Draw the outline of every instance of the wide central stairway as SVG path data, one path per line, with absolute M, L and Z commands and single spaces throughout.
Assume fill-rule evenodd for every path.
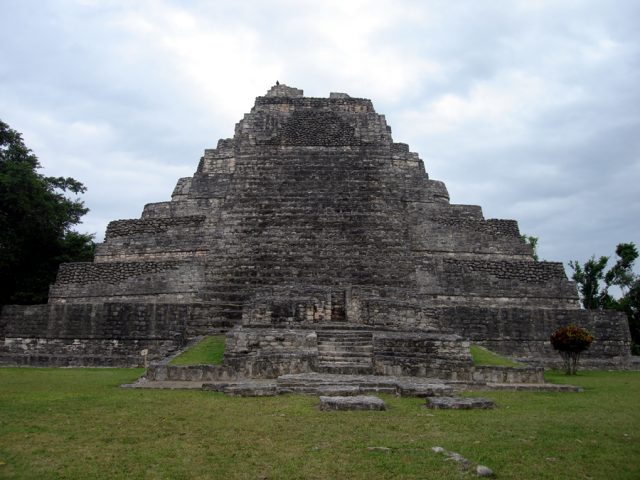
M 370 331 L 348 330 L 319 330 L 317 334 L 318 350 L 318 372 L 338 374 L 373 374 L 372 356 L 373 352 L 373 335 Z

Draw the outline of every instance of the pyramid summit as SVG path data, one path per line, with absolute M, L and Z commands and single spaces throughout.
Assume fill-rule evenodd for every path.
M 111 221 L 91 263 L 62 264 L 46 305 L 4 307 L 0 319 L 0 363 L 24 365 L 140 365 L 140 350 L 148 350 L 150 360 L 160 360 L 199 335 L 227 332 L 224 367 L 238 375 L 272 378 L 284 374 L 312 372 L 416 376 L 455 379 L 473 378 L 468 346 L 473 342 L 527 363 L 548 365 L 558 361 L 547 339 L 556 328 L 572 323 L 587 327 L 597 339 L 583 360 L 594 367 L 625 368 L 629 363 L 629 332 L 624 314 L 581 310 L 575 285 L 567 279 L 562 263 L 534 261 L 530 246 L 523 241 L 515 220 L 485 219 L 479 206 L 451 204 L 444 182 L 430 179 L 420 158 L 406 144 L 394 142 L 384 116 L 377 113 L 370 100 L 332 92 L 328 98 L 305 97 L 302 90 L 277 83 L 261 98 L 236 126 L 233 138 L 219 140 L 216 149 L 206 149 L 193 176 L 179 179 L 169 202 L 146 204 L 139 219 Z

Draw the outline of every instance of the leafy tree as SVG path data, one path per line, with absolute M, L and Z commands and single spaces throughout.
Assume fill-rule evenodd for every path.
M 521 234 L 521 239 L 532 248 L 532 254 L 535 261 L 539 261 L 539 257 L 538 255 L 537 248 L 539 240 L 539 237 L 531 236 L 524 234 L 522 236 Z
M 616 264 L 609 270 L 605 276 L 605 282 L 608 287 L 612 285 L 618 286 L 624 295 L 626 292 L 637 279 L 632 269 L 635 261 L 638 257 L 638 251 L 634 243 L 622 243 L 616 246 L 616 254 L 618 257 Z
M 557 330 L 551 335 L 550 340 L 553 348 L 559 352 L 564 362 L 566 373 L 569 375 L 577 373 L 577 366 L 581 353 L 589 348 L 594 339 L 590 332 L 583 328 L 574 325 L 570 325 Z
M 24 143 L 20 134 L 0 120 L 0 305 L 11 303 L 43 303 L 47 301 L 48 287 L 54 280 L 59 264 L 64 261 L 83 261 L 92 259 L 94 246 L 92 235 L 78 233 L 71 230 L 88 211 L 81 200 L 68 198 L 66 194 L 80 194 L 87 191 L 83 184 L 70 177 L 46 177 L 36 172 L 41 166 L 38 159 Z
M 632 353 L 636 355 L 640 355 L 640 277 L 637 277 L 634 282 L 630 287 L 626 295 L 619 300 L 618 305 L 618 309 L 625 312 L 628 318 L 630 331 L 633 344 L 632 345 Z
M 627 314 L 633 344 L 632 348 L 635 354 L 640 354 L 640 276 L 634 273 L 633 266 L 639 254 L 635 243 L 622 243 L 617 245 L 616 250 L 617 261 L 610 269 L 605 271 L 609 258 L 604 256 L 597 259 L 593 257 L 583 265 L 575 261 L 568 263 L 574 272 L 572 278 L 577 283 L 582 299 L 583 306 L 588 309 L 613 309 L 625 312 Z M 615 298 L 608 292 L 611 286 L 619 287 L 622 294 L 620 298 Z
M 576 261 L 570 261 L 569 265 L 574 271 L 572 278 L 577 283 L 579 291 L 581 295 L 584 308 L 589 309 L 596 309 L 602 306 L 603 297 L 606 293 L 606 289 L 603 291 L 600 290 L 600 283 L 605 277 L 605 269 L 610 257 L 602 256 L 598 259 L 593 256 L 582 266 Z

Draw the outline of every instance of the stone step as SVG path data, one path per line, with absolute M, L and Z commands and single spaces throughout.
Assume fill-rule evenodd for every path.
M 317 371 L 321 373 L 336 374 L 373 374 L 373 366 L 357 366 L 349 364 L 340 365 L 332 364 L 321 366 L 317 366 Z
M 365 354 L 373 352 L 373 347 L 370 341 L 368 344 L 366 343 L 348 344 L 350 343 L 318 343 L 318 350 L 328 352 L 359 352 Z
M 324 358 L 337 359 L 362 358 L 365 359 L 372 359 L 372 352 L 361 352 L 339 351 L 330 351 L 323 351 L 319 352 L 319 356 Z
M 334 341 L 318 338 L 318 346 L 327 347 L 340 347 L 344 349 L 349 349 L 352 347 L 368 347 L 372 348 L 372 340 L 339 340 Z
M 368 358 L 368 359 L 372 358 L 372 351 L 360 351 L 338 350 L 323 350 L 318 352 L 319 356 L 330 357 L 338 357 L 347 358 L 351 357 L 358 358 Z
M 318 324 L 315 326 L 318 334 L 320 335 L 329 334 L 333 332 L 340 334 L 344 334 L 351 333 L 373 335 L 370 329 L 371 327 L 367 325 L 350 323 L 344 324 L 337 324 L 333 322 L 324 322 Z
M 328 330 L 317 330 L 318 346 L 318 365 L 317 370 L 321 372 L 349 374 L 364 374 L 373 372 L 372 357 L 373 350 L 372 339 L 372 333 L 368 331 L 348 330 Z
M 368 332 L 360 332 L 356 330 L 344 333 L 345 334 L 336 334 L 325 332 L 321 330 L 317 332 L 319 340 L 332 341 L 357 340 L 365 340 L 372 341 L 372 334 Z
M 319 358 L 317 365 L 324 368 L 325 367 L 360 366 L 372 366 L 371 359 L 363 358 L 345 358 L 335 357 L 330 360 L 326 361 Z
M 254 381 L 222 383 L 203 383 L 201 388 L 204 390 L 219 391 L 231 396 L 274 396 L 280 393 L 276 382 Z
M 340 332 L 319 330 L 317 333 L 320 338 L 335 339 L 372 339 L 372 333 L 368 331 L 362 331 L 352 330 Z
M 300 385 L 321 385 L 325 384 L 334 385 L 386 385 L 395 384 L 394 377 L 367 375 L 337 375 L 321 374 L 313 372 L 312 373 L 294 374 L 287 374 L 278 377 L 278 384 L 291 386 Z
M 325 344 L 318 344 L 318 351 L 321 353 L 333 353 L 331 352 L 340 353 L 359 353 L 371 354 L 373 351 L 373 347 L 371 344 L 365 345 L 367 344 L 353 345 L 354 344 L 347 345 Z
M 331 358 L 318 358 L 318 366 L 322 368 L 329 367 L 353 366 L 356 367 L 372 367 L 371 359 L 362 358 L 358 359 L 348 358 L 335 357 Z
M 342 374 L 338 372 L 328 372 L 326 373 L 294 374 L 281 376 L 278 379 L 278 387 L 281 392 L 292 392 L 314 394 L 322 394 L 351 395 L 363 393 L 388 393 L 409 396 L 421 397 L 451 395 L 454 389 L 451 384 L 447 384 L 437 379 L 410 377 L 379 376 L 368 374 L 369 372 Z
M 279 391 L 282 393 L 292 393 L 316 395 L 360 395 L 363 391 L 359 386 L 347 385 L 311 385 L 289 386 L 285 386 L 279 385 Z M 387 393 L 395 393 L 395 388 L 393 392 L 384 392 Z
M 224 381 L 205 382 L 199 381 L 149 381 L 144 377 L 133 384 L 122 386 L 132 388 L 189 389 L 199 389 L 223 392 L 229 395 L 248 396 L 268 396 L 286 393 L 293 393 L 319 395 L 334 395 L 352 396 L 370 393 L 383 393 L 403 396 L 426 397 L 449 396 L 453 394 L 452 386 L 433 379 L 402 377 L 384 377 L 372 375 L 350 375 L 310 373 L 302 374 L 284 375 L 275 380 L 259 380 L 243 379 Z

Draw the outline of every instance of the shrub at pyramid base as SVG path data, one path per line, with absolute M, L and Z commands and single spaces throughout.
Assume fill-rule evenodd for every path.
M 470 378 L 470 342 L 528 363 L 557 364 L 560 360 L 548 341 L 551 332 L 570 323 L 587 328 L 597 339 L 582 360 L 585 365 L 624 369 L 629 363 L 629 334 L 625 316 L 614 312 L 588 312 L 580 309 L 575 285 L 567 280 L 561 263 L 535 261 L 514 220 L 485 219 L 479 206 L 451 204 L 444 183 L 429 178 L 418 155 L 405 144 L 394 142 L 384 116 L 376 113 L 370 100 L 332 93 L 328 98 L 308 98 L 300 90 L 277 84 L 236 124 L 234 138 L 219 141 L 216 149 L 206 149 L 192 177 L 179 179 L 170 201 L 145 205 L 140 219 L 111 221 L 93 263 L 62 264 L 46 306 L 4 306 L 0 322 L 0 360 L 7 365 L 139 365 L 143 349 L 151 361 L 163 358 L 195 336 L 227 331 L 224 369 L 259 378 L 301 372 L 361 373 Z

